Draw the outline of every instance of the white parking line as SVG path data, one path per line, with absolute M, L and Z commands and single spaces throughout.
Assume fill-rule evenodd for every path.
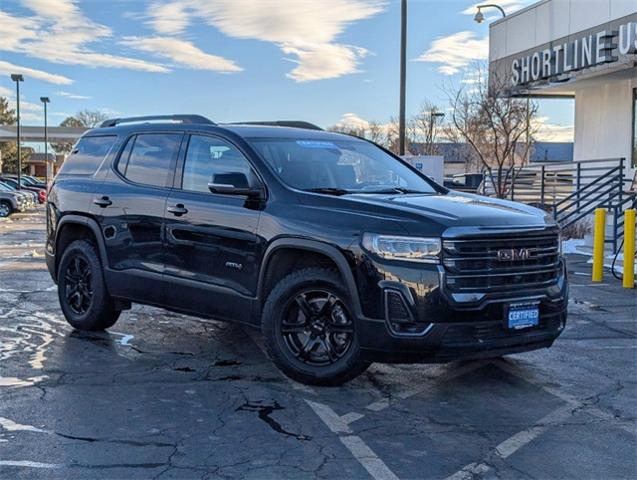
M 548 393 L 566 402 L 568 404 L 558 408 L 538 421 L 537 424 L 517 433 L 496 446 L 491 456 L 501 459 L 505 459 L 527 444 L 541 435 L 550 427 L 566 420 L 573 415 L 573 410 L 585 408 L 585 412 L 602 419 L 618 421 L 613 414 L 604 411 L 596 407 L 591 406 L 571 395 L 554 388 L 543 385 L 536 380 L 522 373 L 513 366 L 502 360 L 496 360 L 494 364 L 506 372 L 521 379 L 541 388 Z M 469 480 L 488 471 L 490 467 L 484 463 L 474 463 L 468 465 L 449 477 L 445 480 Z M 637 435 L 637 430 L 634 425 L 618 424 L 618 427 L 633 435 Z
M 305 399 L 306 402 L 329 429 L 334 433 L 338 435 L 340 441 L 344 445 L 375 480 L 398 480 L 398 478 L 387 466 L 359 436 L 352 435 L 352 431 L 347 423 L 328 406 L 323 404 Z
M 368 410 L 378 412 L 390 406 L 395 400 L 404 400 L 424 392 L 433 387 L 429 384 L 423 384 L 402 391 L 392 396 L 392 398 L 386 398 L 373 402 L 365 407 Z M 447 381 L 478 369 L 492 362 L 489 360 L 483 360 L 464 365 L 454 370 L 448 371 L 442 374 L 436 378 L 437 384 L 442 381 Z M 352 415 L 351 413 L 346 415 Z
M 64 465 L 60 464 L 45 463 L 39 462 L 19 460 L 0 460 L 0 466 L 30 467 L 31 468 L 55 469 L 64 467 Z
M 537 424 L 519 432 L 497 445 L 490 456 L 503 460 L 507 458 L 524 446 L 541 435 L 550 427 L 569 418 L 572 414 L 573 408 L 572 404 L 567 404 L 553 411 L 538 421 Z M 471 463 L 466 466 L 454 474 L 446 478 L 446 480 L 468 480 L 473 479 L 475 474 L 483 474 L 491 468 L 484 463 Z
M 398 478 L 389 468 L 360 437 L 353 435 L 349 423 L 364 416 L 357 413 L 350 413 L 341 417 L 335 411 L 325 404 L 303 398 L 308 405 L 331 431 L 336 434 L 341 442 L 350 452 L 355 459 L 361 464 L 374 480 L 398 480 Z M 294 389 L 317 396 L 317 392 L 312 387 L 295 382 L 284 376 Z M 262 343 L 262 339 L 254 329 L 246 329 L 248 334 L 257 346 L 262 350 L 263 354 L 267 357 L 267 353 Z
M 586 407 L 586 412 L 603 420 L 614 421 L 618 423 L 617 427 L 637 437 L 637 426 L 623 424 L 613 414 L 591 405 L 587 405 L 583 402 L 574 396 L 555 388 L 544 385 L 537 380 L 521 372 L 515 367 L 503 360 L 498 360 L 496 365 L 506 372 L 532 384 L 541 388 L 548 393 L 570 404 L 572 408 L 577 408 Z

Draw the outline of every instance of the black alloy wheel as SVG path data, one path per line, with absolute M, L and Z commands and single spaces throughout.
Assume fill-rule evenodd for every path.
M 333 386 L 340 385 L 360 375 L 370 364 L 364 359 L 359 342 L 356 319 L 349 290 L 345 287 L 339 272 L 329 268 L 317 266 L 294 271 L 282 278 L 269 293 L 262 312 L 262 330 L 268 355 L 278 368 L 286 375 L 294 380 L 310 385 Z
M 71 242 L 62 253 L 57 273 L 58 295 L 61 308 L 67 321 L 76 329 L 91 331 L 106 329 L 114 325 L 120 314 L 120 310 L 116 308 L 115 301 L 109 294 L 104 278 L 103 270 L 98 253 L 94 244 L 86 240 L 81 239 Z
M 86 258 L 78 254 L 73 259 L 66 270 L 64 278 L 65 282 L 65 294 L 68 305 L 73 312 L 78 315 L 84 315 L 89 309 L 92 303 L 94 295 L 92 283 L 92 273 L 91 268 Z
M 316 366 L 323 366 L 333 364 L 343 357 L 351 346 L 354 333 L 354 324 L 351 316 L 344 302 L 336 295 L 327 291 L 310 289 L 303 291 L 290 300 L 284 309 L 280 331 L 286 345 L 292 355 L 305 364 Z

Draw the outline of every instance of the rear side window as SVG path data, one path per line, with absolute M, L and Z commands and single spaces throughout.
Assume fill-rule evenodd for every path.
M 118 162 L 118 170 L 124 177 L 133 182 L 148 185 L 162 187 L 168 186 L 173 174 L 174 165 L 182 138 L 182 134 L 163 134 L 139 134 L 129 140 Z
M 95 173 L 98 168 L 114 144 L 117 136 L 97 136 L 95 137 L 85 137 L 81 138 L 62 166 L 59 173 L 63 174 L 78 175 L 89 175 Z

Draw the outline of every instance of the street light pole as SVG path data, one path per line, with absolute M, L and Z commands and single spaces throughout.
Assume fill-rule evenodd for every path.
M 429 150 L 428 155 L 434 155 L 434 145 L 435 141 L 434 136 L 434 131 L 435 123 L 437 118 L 442 118 L 446 115 L 441 112 L 437 112 L 433 109 L 430 113 L 430 123 L 429 140 L 430 144 L 428 150 Z
M 407 28 L 407 0 L 401 0 L 401 33 L 400 56 L 400 72 L 399 127 L 399 155 L 405 155 L 405 143 L 406 121 L 405 103 L 406 101 L 406 54 Z
M 18 162 L 17 183 L 18 183 L 17 188 L 21 190 L 21 170 L 22 166 L 21 157 L 21 141 L 20 118 L 20 92 L 19 85 L 24 79 L 21 74 L 11 74 L 11 80 L 16 82 L 16 86 L 17 126 L 17 158 Z
M 44 136 L 45 158 L 45 185 L 49 186 L 48 185 L 49 179 L 49 170 L 48 147 L 48 135 L 47 112 L 47 105 L 51 100 L 47 97 L 39 97 L 44 106 Z

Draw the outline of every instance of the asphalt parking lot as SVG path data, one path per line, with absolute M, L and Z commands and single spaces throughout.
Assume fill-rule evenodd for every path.
M 44 217 L 41 211 L 0 220 L 0 478 L 236 478 L 277 479 L 292 478 L 413 479 L 532 478 L 623 479 L 637 477 L 637 294 L 610 276 L 600 285 L 590 285 L 586 257 L 568 257 L 572 285 L 569 324 L 553 348 L 494 360 L 443 365 L 373 365 L 368 372 L 342 388 L 312 388 L 289 382 L 272 365 L 259 347 L 259 334 L 232 325 L 202 320 L 139 306 L 125 313 L 109 333 L 81 335 L 65 323 L 58 306 L 56 290 L 43 262 Z

